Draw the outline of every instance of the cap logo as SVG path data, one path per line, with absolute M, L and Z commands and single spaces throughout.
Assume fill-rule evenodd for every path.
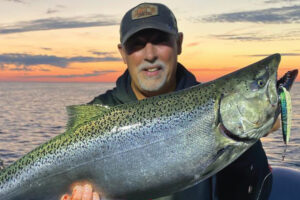
M 153 16 L 158 15 L 158 7 L 155 5 L 147 4 L 143 4 L 141 5 L 140 5 L 134 9 L 133 8 L 131 15 L 132 13 L 132 20 L 141 19 L 141 18 L 145 18 Z

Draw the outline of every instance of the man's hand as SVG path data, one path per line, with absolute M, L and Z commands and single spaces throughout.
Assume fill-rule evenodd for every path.
M 280 122 L 280 117 L 278 117 L 271 130 L 265 135 L 263 136 L 266 137 L 271 133 L 277 130 L 281 127 Z
M 97 192 L 93 192 L 93 189 L 91 184 L 87 184 L 83 185 L 77 185 L 73 188 L 72 195 L 66 194 L 63 195 L 60 200 L 100 200 L 100 197 L 98 193 Z
M 280 124 L 281 120 L 280 122 L 280 117 L 278 117 L 273 127 L 270 132 L 273 132 L 277 130 L 282 126 Z

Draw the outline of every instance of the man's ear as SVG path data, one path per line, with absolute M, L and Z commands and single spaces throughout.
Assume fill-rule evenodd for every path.
M 178 50 L 177 55 L 180 55 L 182 51 L 183 36 L 183 33 L 181 32 L 179 32 L 177 38 L 177 48 Z
M 125 50 L 121 44 L 118 44 L 118 49 L 124 63 L 125 64 L 127 64 L 126 57 L 126 55 L 125 57 L 126 53 Z

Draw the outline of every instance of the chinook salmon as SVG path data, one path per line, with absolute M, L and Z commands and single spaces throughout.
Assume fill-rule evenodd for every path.
M 81 105 L 69 107 L 70 120 L 66 131 L 35 149 L 0 172 L 0 194 L 1 200 L 56 200 L 67 191 L 73 182 L 86 180 L 90 182 L 107 198 L 142 200 L 167 195 L 191 186 L 213 175 L 235 160 L 261 137 L 268 133 L 277 118 L 279 106 L 277 80 L 277 71 L 280 60 L 280 54 L 275 54 L 258 62 L 213 81 L 195 86 L 185 90 L 113 107 L 107 107 L 99 105 Z

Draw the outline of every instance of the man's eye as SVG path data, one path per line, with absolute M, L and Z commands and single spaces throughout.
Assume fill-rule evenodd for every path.
M 155 44 L 160 44 L 167 43 L 169 40 L 170 39 L 166 36 L 161 36 L 159 37 L 158 37 L 154 39 L 153 39 L 152 43 Z
M 144 48 L 145 44 L 145 42 L 139 41 L 133 41 L 135 42 L 130 42 L 126 44 L 125 43 L 125 48 L 128 54 L 130 54 L 143 48 Z
M 139 41 L 135 41 L 137 42 L 134 42 L 133 46 L 138 47 L 144 47 L 145 46 L 145 42 Z

